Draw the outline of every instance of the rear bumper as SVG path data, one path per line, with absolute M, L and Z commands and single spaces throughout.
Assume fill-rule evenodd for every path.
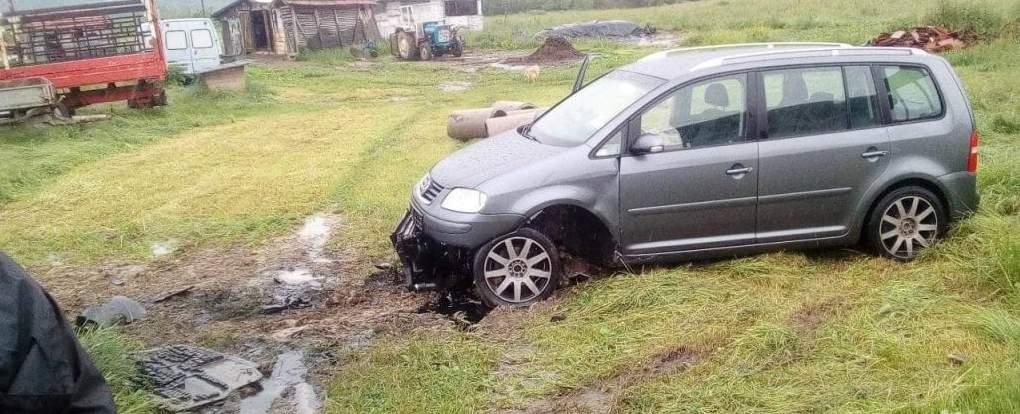
M 967 216 L 979 209 L 980 197 L 977 190 L 976 175 L 968 172 L 958 172 L 938 177 L 939 183 L 945 191 L 951 216 L 955 219 Z

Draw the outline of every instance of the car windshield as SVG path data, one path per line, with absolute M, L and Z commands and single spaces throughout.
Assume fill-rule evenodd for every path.
M 528 135 L 545 144 L 560 146 L 575 146 L 583 143 L 627 107 L 663 82 L 657 78 L 624 71 L 615 71 L 594 81 L 546 113 L 530 127 Z

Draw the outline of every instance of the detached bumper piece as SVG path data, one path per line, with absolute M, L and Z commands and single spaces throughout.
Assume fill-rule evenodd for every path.
M 407 288 L 414 291 L 420 291 L 449 288 L 462 279 L 456 276 L 462 273 L 467 266 L 466 254 L 462 249 L 454 248 L 434 240 L 424 233 L 423 226 L 423 216 L 411 207 L 400 221 L 390 238 L 396 252 L 402 264 L 401 269 Z

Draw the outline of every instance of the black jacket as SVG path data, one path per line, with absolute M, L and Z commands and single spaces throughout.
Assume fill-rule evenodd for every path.
M 0 252 L 0 414 L 103 414 L 116 412 L 111 394 L 105 381 L 78 343 L 56 302 L 19 266 Z

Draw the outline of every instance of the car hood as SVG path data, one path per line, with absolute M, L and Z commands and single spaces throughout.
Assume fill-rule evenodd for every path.
M 514 130 L 477 142 L 450 155 L 438 163 L 431 171 L 431 176 L 434 181 L 445 187 L 456 187 L 475 188 L 488 180 L 568 150 L 568 148 L 542 144 L 522 136 Z

